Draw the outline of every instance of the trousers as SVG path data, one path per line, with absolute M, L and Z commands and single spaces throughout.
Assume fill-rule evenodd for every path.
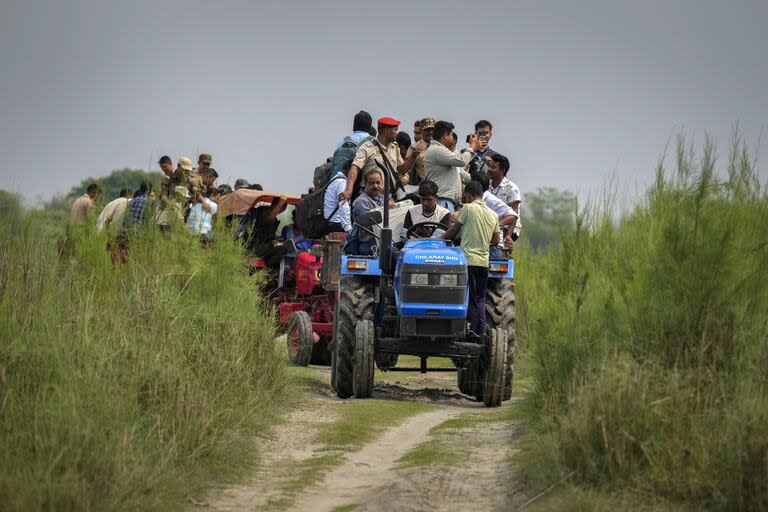
M 485 309 L 488 275 L 488 267 L 472 266 L 468 266 L 468 286 L 469 298 L 467 318 L 474 333 L 480 335 L 484 335 L 486 326 L 485 315 Z

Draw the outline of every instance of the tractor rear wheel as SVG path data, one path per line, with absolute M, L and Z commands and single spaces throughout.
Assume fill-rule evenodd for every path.
M 505 385 L 505 377 L 507 361 L 507 335 L 505 329 L 492 329 L 490 335 L 485 367 L 485 379 L 483 385 L 483 402 L 486 407 L 496 407 L 500 406 L 503 398 Z
M 355 331 L 355 350 L 353 374 L 353 385 L 355 398 L 369 398 L 372 394 L 374 383 L 375 357 L 374 356 L 374 328 L 372 320 L 364 320 L 357 324 Z
M 514 281 L 510 279 L 494 279 L 488 279 L 488 286 L 486 298 L 486 319 L 490 328 L 505 329 L 507 334 L 507 360 L 504 393 L 504 400 L 511 399 L 514 369 L 515 335 L 515 294 Z
M 291 363 L 299 366 L 307 366 L 310 362 L 312 354 L 313 344 L 313 334 L 311 320 L 306 311 L 295 311 L 288 316 L 287 329 L 287 338 L 289 357 Z
M 334 319 L 332 366 L 332 384 L 339 398 L 348 398 L 354 394 L 354 356 L 356 340 L 355 332 L 357 324 L 363 321 L 372 319 L 375 299 L 373 284 L 358 276 L 342 276 L 340 284 L 339 298 L 336 304 Z

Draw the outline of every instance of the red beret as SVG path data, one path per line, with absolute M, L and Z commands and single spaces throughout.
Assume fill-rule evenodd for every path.
M 379 125 L 388 126 L 398 127 L 400 125 L 400 121 L 390 117 L 383 117 L 378 119 L 378 123 Z

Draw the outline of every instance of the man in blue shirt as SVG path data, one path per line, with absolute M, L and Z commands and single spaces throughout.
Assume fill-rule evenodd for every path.
M 371 136 L 370 131 L 372 127 L 372 116 L 367 112 L 362 110 L 354 116 L 353 123 L 353 130 L 349 136 L 355 144 L 359 145 L 362 141 Z M 334 149 L 334 153 L 343 144 L 346 137 L 343 137 L 337 144 Z

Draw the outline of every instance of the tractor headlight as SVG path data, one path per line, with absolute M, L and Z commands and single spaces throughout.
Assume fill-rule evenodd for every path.
M 489 266 L 489 272 L 507 273 L 509 269 L 509 264 L 505 263 L 491 263 Z
M 412 273 L 410 283 L 412 285 L 424 285 L 424 286 L 428 285 L 428 274 L 418 273 Z
M 440 286 L 457 286 L 458 280 L 458 274 L 441 274 L 440 277 Z

